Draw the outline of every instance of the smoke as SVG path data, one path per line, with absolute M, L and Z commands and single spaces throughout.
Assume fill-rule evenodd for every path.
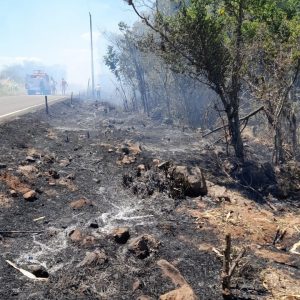
M 20 63 L 17 63 L 9 65 L 3 67 L 0 73 L 0 79 L 4 79 L 8 80 L 13 81 L 17 84 L 21 85 L 25 83 L 25 78 L 27 74 L 31 74 L 33 71 L 37 70 L 41 70 L 47 73 L 52 77 L 57 80 L 61 79 L 61 78 L 66 76 L 66 71 L 64 67 L 60 65 L 45 65 L 39 62 L 31 60 L 27 61 L 24 61 Z

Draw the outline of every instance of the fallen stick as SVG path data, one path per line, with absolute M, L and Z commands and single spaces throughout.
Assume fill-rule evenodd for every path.
M 246 121 L 251 117 L 258 113 L 259 112 L 264 109 L 264 106 L 262 106 L 260 107 L 254 111 L 250 113 L 242 118 L 239 119 L 240 122 L 245 121 Z M 208 133 L 202 136 L 202 137 L 206 137 L 207 136 L 224 128 L 226 128 L 230 125 L 228 124 L 224 124 L 226 125 L 223 125 L 214 129 Z
M 17 266 L 16 264 L 8 260 L 6 260 L 7 263 L 15 269 L 17 270 L 27 277 L 34 280 L 43 281 L 47 281 L 47 278 L 43 278 L 37 277 L 32 273 L 28 271 L 18 267 Z
M 11 234 L 26 233 L 42 233 L 45 231 L 0 231 L 0 234 Z
M 40 217 L 33 220 L 34 222 L 39 221 L 45 219 L 45 216 L 41 217 Z
M 285 235 L 287 230 L 286 229 L 282 230 L 278 228 L 276 232 L 275 237 L 274 237 L 272 245 L 274 245 L 275 247 L 276 243 L 277 243 L 281 241 L 281 239 L 282 241 Z

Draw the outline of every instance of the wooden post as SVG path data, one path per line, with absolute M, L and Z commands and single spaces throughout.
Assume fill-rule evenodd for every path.
M 45 95 L 45 101 L 46 113 L 48 116 L 49 112 L 48 103 L 47 95 Z
M 73 103 L 72 104 L 73 100 L 73 92 L 71 92 L 70 104 L 72 105 Z
M 93 46 L 93 41 L 92 24 L 92 17 L 90 12 L 89 11 L 90 27 L 90 35 L 91 51 L 91 77 L 92 83 L 91 81 L 92 87 L 92 100 L 96 99 L 95 98 L 95 91 L 94 74 L 94 63 Z

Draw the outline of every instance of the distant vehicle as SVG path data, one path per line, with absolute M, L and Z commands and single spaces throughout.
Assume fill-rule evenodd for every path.
M 48 74 L 40 70 L 35 70 L 32 74 L 28 75 L 28 73 L 26 76 L 25 87 L 27 90 L 27 94 L 30 95 L 40 94 L 43 95 L 50 95 L 51 93 L 51 85 Z

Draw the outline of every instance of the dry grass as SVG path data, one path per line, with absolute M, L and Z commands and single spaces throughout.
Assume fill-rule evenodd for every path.
M 293 276 L 285 271 L 272 268 L 268 268 L 261 273 L 261 279 L 265 288 L 270 291 L 273 297 L 268 299 L 279 300 L 300 300 L 300 288 L 299 279 L 293 278 Z

